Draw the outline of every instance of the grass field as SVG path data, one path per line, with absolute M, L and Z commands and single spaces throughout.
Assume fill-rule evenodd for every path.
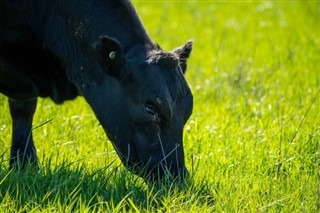
M 154 186 L 146 185 L 143 180 L 125 170 L 89 107 L 82 98 L 57 106 L 47 99 L 39 101 L 33 125 L 38 126 L 51 119 L 53 120 L 33 130 L 41 168 L 37 173 L 28 170 L 24 173 L 8 171 L 8 163 L 11 133 L 11 121 L 6 97 L 0 95 L 0 212 L 200 212 L 318 212 L 320 207 L 319 193 L 320 133 L 320 1 L 229 1 L 135 1 L 134 3 L 151 37 L 165 49 L 172 49 L 193 38 L 195 42 L 186 77 L 192 89 L 195 99 L 194 111 L 185 128 L 184 139 L 187 166 L 191 173 L 191 179 L 178 185 L 169 184 Z

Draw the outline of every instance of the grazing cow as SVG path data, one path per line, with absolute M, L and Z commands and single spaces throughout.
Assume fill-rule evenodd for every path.
M 38 97 L 50 97 L 57 105 L 81 95 L 88 102 L 112 143 L 123 163 L 129 170 L 149 180 L 154 180 L 169 174 L 175 177 L 182 177 L 186 172 L 182 139 L 184 125 L 192 113 L 193 97 L 185 79 L 186 63 L 192 49 L 192 40 L 170 52 L 163 50 L 151 40 L 137 15 L 132 3 L 127 0 L 26 0 L 0 0 L 0 92 L 8 97 L 13 126 L 10 167 L 20 165 L 23 169 L 28 163 L 38 166 L 34 143 L 31 134 L 33 117 L 36 107 Z

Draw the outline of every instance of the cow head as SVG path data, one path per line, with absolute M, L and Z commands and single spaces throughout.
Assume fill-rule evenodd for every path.
M 170 52 L 162 51 L 160 47 L 156 45 L 148 48 L 138 45 L 125 52 L 115 39 L 104 36 L 94 45 L 96 63 L 82 85 L 82 93 L 92 108 L 116 150 L 124 165 L 132 172 L 142 176 L 146 179 L 157 179 L 167 173 L 175 177 L 180 177 L 187 173 L 184 162 L 183 139 L 183 127 L 192 113 L 193 103 L 193 97 L 184 76 L 186 69 L 186 61 L 190 54 L 193 42 L 189 41 L 185 45 Z

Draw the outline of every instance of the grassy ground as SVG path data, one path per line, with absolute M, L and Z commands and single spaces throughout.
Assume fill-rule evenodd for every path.
M 120 212 L 313 212 L 319 211 L 320 115 L 320 1 L 256 1 L 252 2 L 190 1 L 135 1 L 134 3 L 152 38 L 165 49 L 173 49 L 191 38 L 195 40 L 194 50 L 186 76 L 195 96 L 194 112 L 186 126 L 184 143 L 187 165 L 192 175 L 192 179 L 177 186 L 173 185 L 148 186 L 140 179 L 124 169 L 87 104 L 80 98 L 57 107 L 49 100 L 40 100 L 34 122 L 35 127 L 53 118 L 49 123 L 33 130 L 41 166 L 39 173 L 28 171 L 24 174 L 8 172 L 8 161 L 10 145 L 11 125 L 6 98 L 0 95 L 0 212 L 71 212 L 75 211 Z

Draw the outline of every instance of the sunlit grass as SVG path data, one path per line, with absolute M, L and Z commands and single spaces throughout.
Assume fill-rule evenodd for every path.
M 183 183 L 152 186 L 125 170 L 89 107 L 82 98 L 57 106 L 49 100 L 40 100 L 34 120 L 34 127 L 49 121 L 33 131 L 41 169 L 35 175 L 31 170 L 24 173 L 8 172 L 8 165 L 11 131 L 11 123 L 6 98 L 0 95 L 0 212 L 42 211 L 63 212 L 77 211 L 124 212 L 263 212 L 315 212 L 319 209 L 320 117 L 320 98 L 317 94 L 320 88 L 320 1 L 290 1 L 224 2 L 202 1 L 133 1 L 151 37 L 165 49 L 173 49 L 192 38 L 195 42 L 186 77 L 192 88 L 195 99 L 194 112 L 186 126 L 184 140 L 187 167 L 191 172 L 191 179 Z

